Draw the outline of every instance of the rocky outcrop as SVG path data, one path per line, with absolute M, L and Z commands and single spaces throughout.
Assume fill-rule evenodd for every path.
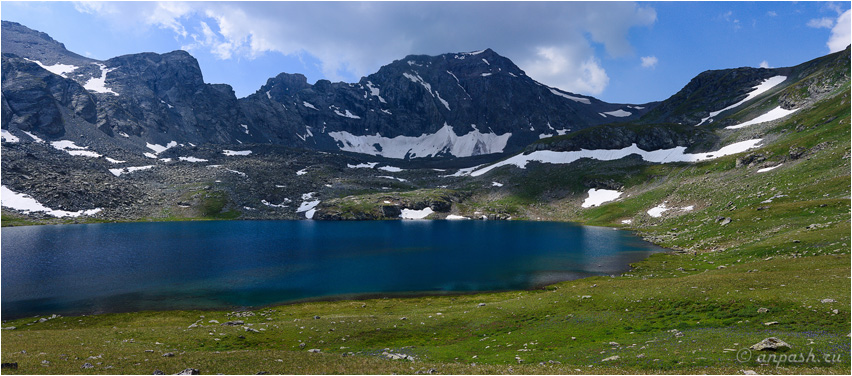
M 761 68 L 744 68 L 705 71 L 694 78 L 680 91 L 661 103 L 639 120 L 644 124 L 661 123 L 674 123 L 688 125 L 695 125 L 701 122 L 703 118 L 708 117 L 710 112 L 721 110 L 744 99 L 753 88 L 761 83 L 766 79 L 779 74 L 777 70 Z
M 647 151 L 672 148 L 680 146 L 687 147 L 702 145 L 712 146 L 717 138 L 710 130 L 688 126 L 683 126 L 675 124 L 657 124 L 653 125 L 605 125 L 582 131 L 562 137 L 547 139 L 534 143 L 526 148 L 527 153 L 538 150 L 567 151 L 577 151 L 583 149 L 591 150 L 596 149 L 621 149 L 635 144 L 640 148 Z

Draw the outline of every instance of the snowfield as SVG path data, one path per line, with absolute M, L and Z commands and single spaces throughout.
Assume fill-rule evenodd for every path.
M 542 151 L 536 151 L 526 155 L 522 154 L 514 156 L 508 159 L 471 172 L 470 176 L 480 176 L 495 168 L 507 165 L 513 165 L 520 168 L 525 168 L 528 163 L 534 161 L 543 163 L 560 164 L 568 164 L 583 158 L 588 158 L 605 161 L 620 159 L 636 153 L 646 161 L 656 163 L 691 162 L 695 162 L 712 159 L 745 151 L 756 147 L 763 139 L 752 139 L 728 145 L 714 152 L 690 154 L 685 153 L 686 147 L 679 147 L 649 151 L 642 150 L 635 143 L 628 147 L 621 149 L 602 149 L 558 152 L 546 150 Z
M 758 117 L 740 124 L 725 127 L 725 129 L 738 129 L 757 124 L 771 121 L 783 118 L 797 111 L 799 109 L 788 110 L 784 109 L 779 106 L 762 115 Z
M 399 159 L 403 159 L 407 156 L 414 158 L 433 157 L 443 153 L 448 153 L 457 157 L 465 157 L 502 152 L 512 134 L 508 133 L 501 135 L 490 133 L 481 133 L 478 129 L 461 136 L 456 135 L 452 127 L 446 124 L 434 134 L 424 134 L 420 136 L 398 136 L 391 138 L 385 137 L 378 133 L 374 135 L 357 136 L 345 131 L 331 132 L 327 134 L 338 143 L 339 150 Z

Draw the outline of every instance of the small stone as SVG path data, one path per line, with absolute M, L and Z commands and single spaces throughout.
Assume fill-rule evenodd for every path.
M 743 371 L 742 371 L 744 375 L 757 375 L 757 373 L 755 371 L 751 370 L 745 370 Z
M 827 298 L 828 299 L 823 299 L 819 302 L 824 303 L 834 303 L 836 302 L 835 299 Z
M 175 355 L 175 354 L 171 352 L 167 352 L 162 355 L 164 357 L 174 357 Z
M 775 321 L 770 321 L 772 322 L 767 322 L 763 324 L 767 326 L 779 324 L 779 322 Z
M 320 319 L 321 317 L 317 315 L 313 316 L 314 319 Z
M 487 306 L 486 305 L 486 303 L 480 303 L 476 306 L 479 307 Z
M 304 343 L 300 343 L 299 345 L 300 349 L 302 349 L 307 345 Z
M 241 320 L 235 320 L 233 321 L 229 321 L 222 324 L 220 325 L 225 326 L 234 326 L 246 324 Z
M 309 349 L 308 352 L 311 353 L 319 353 L 322 351 L 319 349 Z
M 180 372 L 175 375 L 200 375 L 200 371 L 198 369 L 188 368 Z
M 757 311 L 757 313 L 766 313 L 770 310 L 767 308 L 759 308 Z
M 612 356 L 603 359 L 601 360 L 605 362 L 609 361 L 612 361 L 620 359 L 620 356 L 616 355 Z
M 152 374 L 153 375 L 164 375 L 166 374 L 162 371 L 158 369 L 155 369 Z
M 83 369 L 90 369 L 95 367 L 90 363 L 86 362 L 88 363 L 84 363 L 81 367 Z

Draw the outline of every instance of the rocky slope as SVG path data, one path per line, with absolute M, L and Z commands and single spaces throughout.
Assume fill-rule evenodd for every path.
M 356 83 L 333 83 L 322 79 L 311 86 L 303 75 L 283 73 L 272 78 L 254 94 L 238 100 L 230 86 L 205 84 L 197 61 L 185 51 L 134 54 L 98 61 L 74 54 L 46 35 L 12 22 L 3 21 L 3 129 L 28 131 L 48 140 L 64 139 L 83 142 L 64 128 L 71 123 L 89 123 L 104 134 L 91 142 L 145 150 L 146 145 L 191 144 L 265 143 L 328 151 L 348 151 L 393 158 L 458 157 L 516 152 L 533 141 L 604 123 L 637 119 L 655 104 L 631 105 L 614 104 L 548 87 L 531 79 L 512 62 L 491 50 L 434 56 L 410 56 L 387 65 Z

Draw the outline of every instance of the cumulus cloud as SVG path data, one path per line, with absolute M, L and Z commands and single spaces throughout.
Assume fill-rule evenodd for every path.
M 850 23 L 850 19 L 852 10 L 847 10 L 840 15 L 831 31 L 831 34 L 827 43 L 830 51 L 835 52 L 843 50 L 850 44 L 850 33 L 852 29 L 852 23 Z
M 764 60 L 759 64 L 760 69 L 761 68 L 770 68 L 768 61 Z
M 657 65 L 658 61 L 657 57 L 653 56 L 647 56 L 645 57 L 641 57 L 641 66 L 644 68 L 653 68 Z
M 292 56 L 310 55 L 319 60 L 323 74 L 331 80 L 356 80 L 361 76 L 374 72 L 382 65 L 410 54 L 435 54 L 491 48 L 514 61 L 532 77 L 546 84 L 570 91 L 588 94 L 600 94 L 610 81 L 595 47 L 600 46 L 609 58 L 633 57 L 635 52 L 627 37 L 631 28 L 651 26 L 656 20 L 656 12 L 652 7 L 625 2 L 531 3 L 521 2 L 473 3 L 367 2 L 318 3 L 310 2 L 166 2 L 160 3 L 136 2 L 96 3 L 75 4 L 80 11 L 99 15 L 120 27 L 155 27 L 172 31 L 179 42 L 187 49 L 204 49 L 221 59 L 254 58 L 265 53 L 279 53 Z M 530 27 L 530 20 L 535 20 L 534 27 Z M 139 14 L 150 15 L 140 19 Z

